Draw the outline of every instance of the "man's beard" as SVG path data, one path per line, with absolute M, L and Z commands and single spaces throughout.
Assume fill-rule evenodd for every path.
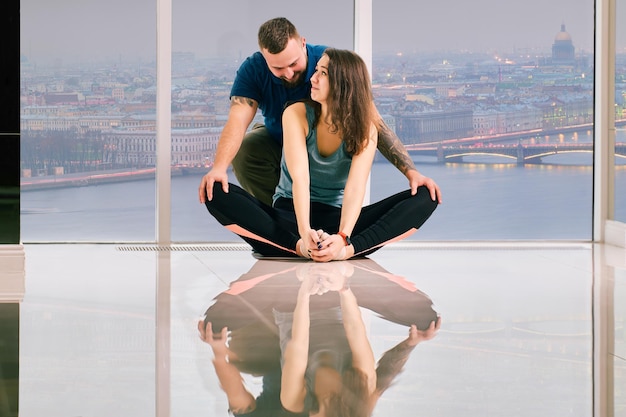
M 283 85 L 287 88 L 294 88 L 302 84 L 304 77 L 304 72 L 299 72 L 299 73 L 295 75 L 292 79 L 292 80 L 288 81 L 284 79 L 281 79 Z

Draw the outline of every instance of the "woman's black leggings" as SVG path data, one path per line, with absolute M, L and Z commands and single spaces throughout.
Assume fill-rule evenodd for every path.
M 229 193 L 224 193 L 220 183 L 214 183 L 213 199 L 206 202 L 207 209 L 221 224 L 238 235 L 253 247 L 261 255 L 273 257 L 297 256 L 295 250 L 299 235 L 292 199 L 279 198 L 272 207 L 266 206 L 237 185 L 229 184 Z M 388 243 L 401 239 L 416 231 L 431 215 L 437 207 L 437 202 L 432 200 L 427 187 L 419 187 L 416 195 L 412 196 L 409 190 L 403 191 L 370 205 L 363 207 L 350 238 L 355 250 L 355 256 L 366 256 Z M 337 234 L 341 215 L 341 209 L 321 203 L 311 202 L 311 228 L 316 230 L 321 229 L 330 234 Z

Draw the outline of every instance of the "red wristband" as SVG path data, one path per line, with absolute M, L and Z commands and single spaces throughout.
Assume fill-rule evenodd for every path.
M 345 246 L 348 246 L 352 244 L 351 240 L 349 236 L 342 232 L 338 232 L 337 234 L 343 238 Z

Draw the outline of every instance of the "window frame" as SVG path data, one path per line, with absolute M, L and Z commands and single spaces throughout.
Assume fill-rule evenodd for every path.
M 626 223 L 614 220 L 615 191 L 614 184 L 615 116 L 613 110 L 615 99 L 615 16 L 616 0 L 595 0 L 595 47 L 594 56 L 595 66 L 594 119 L 594 177 L 592 233 L 593 243 L 607 243 L 626 248 Z M 169 105 L 171 97 L 172 15 L 172 0 L 157 0 L 157 133 L 156 206 L 156 244 L 171 244 L 171 109 Z M 354 0 L 354 49 L 363 57 L 371 72 L 372 58 L 372 28 L 373 0 Z M 370 200 L 368 191 L 366 201 Z

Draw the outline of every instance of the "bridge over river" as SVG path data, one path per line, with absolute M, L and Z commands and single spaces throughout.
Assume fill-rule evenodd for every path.
M 464 156 L 484 155 L 488 155 L 507 158 L 515 160 L 520 165 L 541 163 L 543 157 L 559 154 L 570 153 L 593 152 L 593 143 L 569 143 L 547 144 L 495 144 L 491 143 L 487 144 L 479 143 L 471 145 L 458 145 L 441 143 L 436 145 L 431 144 L 427 145 L 407 145 L 406 147 L 410 154 L 436 157 L 438 162 L 442 163 L 449 162 L 462 162 Z M 615 150 L 616 157 L 626 158 L 626 143 L 616 143 Z
M 430 156 L 435 157 L 439 163 L 452 162 L 462 162 L 464 156 L 485 155 L 514 159 L 519 165 L 528 164 L 537 164 L 542 162 L 542 158 L 553 155 L 568 153 L 593 153 L 593 146 L 592 142 L 581 142 L 523 143 L 529 139 L 543 138 L 577 132 L 589 132 L 594 128 L 592 123 L 562 127 L 550 130 L 540 129 L 484 136 L 445 140 L 440 142 L 435 142 L 412 144 L 405 145 L 409 153 L 413 155 Z M 617 138 L 615 153 L 617 157 L 626 158 L 626 143 Z M 626 126 L 626 119 L 615 120 L 615 125 L 621 127 Z

